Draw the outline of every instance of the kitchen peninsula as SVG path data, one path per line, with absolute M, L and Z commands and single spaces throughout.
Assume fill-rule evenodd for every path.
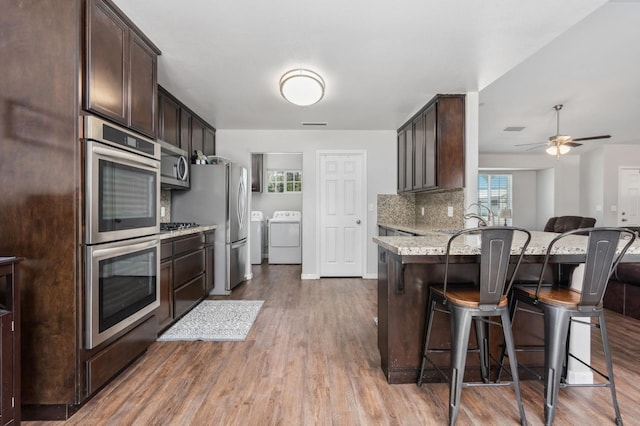
M 378 345 L 381 357 L 381 366 L 389 383 L 411 383 L 416 381 L 419 373 L 424 335 L 425 315 L 429 286 L 443 282 L 446 246 L 450 236 L 447 232 L 424 232 L 424 236 L 403 237 L 393 236 L 372 238 L 378 246 Z M 449 275 L 449 283 L 478 282 L 479 239 L 473 235 L 457 239 L 452 246 Z M 525 257 L 516 277 L 516 282 L 537 282 L 543 259 L 550 241 L 559 234 L 532 231 L 532 239 L 525 253 Z M 556 279 L 557 263 L 578 263 L 584 259 L 587 236 L 570 236 L 553 252 L 547 272 L 549 281 Z M 530 321 L 520 321 L 514 324 L 514 336 L 519 342 L 539 341 L 543 337 L 542 322 L 540 318 Z M 441 315 L 434 318 L 434 342 L 441 342 L 443 348 L 448 346 L 450 339 L 448 319 Z M 624 262 L 640 262 L 640 244 L 637 240 L 625 254 Z M 426 381 L 442 380 L 434 368 L 425 372 Z M 470 375 L 478 370 L 476 357 L 471 357 L 467 365 Z M 492 354 L 497 350 L 499 333 L 492 333 Z M 513 248 L 515 253 L 524 241 L 516 237 Z M 442 360 L 436 361 L 444 367 L 448 366 L 448 356 L 443 354 Z M 534 358 L 541 365 L 542 357 Z

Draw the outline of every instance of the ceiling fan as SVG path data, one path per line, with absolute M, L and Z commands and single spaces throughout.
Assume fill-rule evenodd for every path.
M 610 135 L 603 135 L 577 138 L 573 138 L 568 135 L 561 135 L 559 129 L 560 111 L 563 107 L 562 103 L 552 107 L 556 111 L 557 119 L 557 126 L 556 135 L 549 137 L 547 142 L 538 143 L 520 144 L 515 146 L 538 145 L 547 145 L 546 152 L 551 155 L 556 155 L 558 158 L 570 151 L 571 147 L 577 147 L 583 145 L 578 141 L 585 141 L 610 138 Z M 531 149 L 535 149 L 538 147 L 533 147 Z

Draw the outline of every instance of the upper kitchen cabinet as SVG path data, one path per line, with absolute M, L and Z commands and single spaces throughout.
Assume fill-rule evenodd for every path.
M 161 140 L 188 151 L 188 138 L 185 139 L 186 148 L 181 146 L 181 129 L 180 125 L 181 109 L 180 103 L 161 87 L 158 87 L 158 128 L 157 137 Z M 190 118 L 189 123 L 190 126 Z
M 207 156 L 215 155 L 215 129 L 210 126 L 197 116 L 193 115 L 191 122 L 191 152 L 198 150 L 202 151 Z
M 398 130 L 398 192 L 404 192 L 460 188 L 464 186 L 464 95 L 437 95 L 408 122 Z
M 157 62 L 157 56 L 161 53 L 112 3 L 101 0 L 88 0 L 86 10 L 86 41 L 85 50 L 86 54 L 85 75 L 84 108 L 111 120 L 151 137 L 156 137 Z

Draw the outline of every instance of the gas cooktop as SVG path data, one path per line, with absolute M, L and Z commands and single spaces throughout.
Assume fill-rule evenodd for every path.
M 172 231 L 186 229 L 200 226 L 199 224 L 192 222 L 176 222 L 174 223 L 160 223 L 160 230 L 163 231 Z

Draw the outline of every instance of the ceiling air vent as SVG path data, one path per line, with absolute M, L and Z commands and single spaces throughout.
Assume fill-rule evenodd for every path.
M 506 132 L 519 132 L 526 128 L 523 126 L 509 126 L 511 127 L 507 127 L 503 130 Z
M 327 126 L 328 123 L 326 122 L 301 122 L 302 126 Z

